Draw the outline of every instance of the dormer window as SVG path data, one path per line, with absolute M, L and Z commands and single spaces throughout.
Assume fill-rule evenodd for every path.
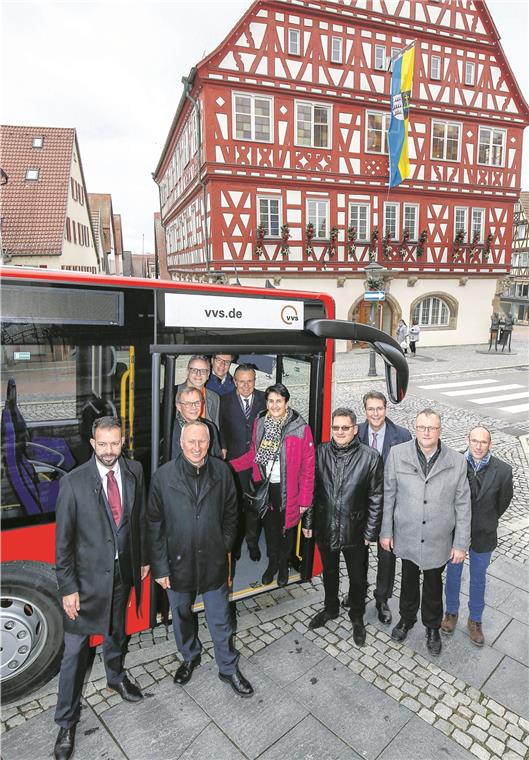
M 26 170 L 26 172 L 25 179 L 31 181 L 38 181 L 39 177 L 39 169 L 37 168 L 30 168 Z
M 43 144 L 44 138 L 43 136 L 37 136 L 32 138 L 32 147 L 35 148 L 39 149 L 43 148 Z

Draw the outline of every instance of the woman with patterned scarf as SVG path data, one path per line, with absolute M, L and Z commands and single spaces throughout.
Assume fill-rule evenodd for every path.
M 303 514 L 312 503 L 315 465 L 314 445 L 311 430 L 299 413 L 289 407 L 290 392 L 283 384 L 278 383 L 267 388 L 265 392 L 267 408 L 255 420 L 251 446 L 248 452 L 230 463 L 237 472 L 252 467 L 253 480 L 257 483 L 270 476 L 269 495 L 270 506 L 263 519 L 269 564 L 261 579 L 264 585 L 271 584 L 277 572 L 277 586 L 286 586 L 289 578 L 289 557 L 292 549 L 296 528 Z

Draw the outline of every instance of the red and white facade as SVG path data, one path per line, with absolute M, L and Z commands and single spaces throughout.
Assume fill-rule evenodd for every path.
M 487 338 L 490 315 L 510 264 L 513 208 L 519 194 L 523 130 L 529 122 L 529 110 L 514 79 L 486 4 L 477 0 L 315 0 L 257 0 L 220 46 L 191 71 L 154 176 L 159 187 L 169 275 L 176 279 L 193 279 L 220 273 L 243 284 L 261 285 L 268 278 L 281 287 L 327 291 L 335 297 L 338 317 L 365 320 L 363 267 L 373 258 L 386 267 L 387 301 L 379 313 L 381 327 L 393 332 L 398 319 L 418 316 L 423 324 L 421 340 L 424 345 L 481 342 Z M 389 56 L 415 39 L 416 45 L 409 146 L 412 177 L 389 191 L 385 133 L 389 124 L 390 73 L 386 71 Z

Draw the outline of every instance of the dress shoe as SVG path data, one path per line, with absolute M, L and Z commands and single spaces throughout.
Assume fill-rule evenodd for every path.
M 474 621 L 468 618 L 467 622 L 467 626 L 469 633 L 470 639 L 473 644 L 480 647 L 484 646 L 485 640 L 482 630 L 482 626 L 481 622 Z
M 324 627 L 329 620 L 334 619 L 338 617 L 338 615 L 330 615 L 324 608 L 314 616 L 309 623 L 309 629 L 313 630 L 322 627 Z
M 269 558 L 268 566 L 264 573 L 262 577 L 262 585 L 268 585 L 272 583 L 275 575 L 278 569 L 278 563 L 276 559 Z
M 259 561 L 261 558 L 261 552 L 259 546 L 248 546 L 249 555 L 251 560 L 255 562 Z
M 358 647 L 364 647 L 366 640 L 366 631 L 363 619 L 361 618 L 355 618 L 351 620 L 353 627 L 353 639 L 355 643 Z
M 280 563 L 278 571 L 277 582 L 278 587 L 283 587 L 287 585 L 289 580 L 289 567 L 288 560 Z
M 430 628 L 428 627 L 426 630 L 426 635 L 427 639 L 426 644 L 428 651 L 433 655 L 438 656 L 441 652 L 442 645 L 441 640 L 440 634 L 438 629 Z
M 446 634 L 453 634 L 454 630 L 455 630 L 458 619 L 458 614 L 446 613 L 441 624 L 441 631 Z
M 253 696 L 254 692 L 253 688 L 246 678 L 241 673 L 238 667 L 234 674 L 230 675 L 226 675 L 219 673 L 220 680 L 228 682 L 237 695 L 243 698 L 248 698 Z
M 60 728 L 54 748 L 54 756 L 55 760 L 68 760 L 71 756 L 74 750 L 76 726 L 75 724 L 69 728 Z
M 409 623 L 401 618 L 397 624 L 393 629 L 391 633 L 391 639 L 394 641 L 401 642 L 405 640 L 407 636 L 408 632 L 412 628 L 415 623 Z
M 130 702 L 137 702 L 143 699 L 143 696 L 141 690 L 125 676 L 122 681 L 116 684 L 107 683 L 107 687 L 117 692 L 121 696 L 123 700 Z
M 388 625 L 392 622 L 392 615 L 386 600 L 381 602 L 376 604 L 376 608 L 378 612 L 378 618 L 381 623 Z
M 173 679 L 175 684 L 183 685 L 187 684 L 190 680 L 193 672 L 196 667 L 200 664 L 201 660 L 201 656 L 199 654 L 196 658 L 191 661 L 183 661 L 177 670 L 175 674 Z

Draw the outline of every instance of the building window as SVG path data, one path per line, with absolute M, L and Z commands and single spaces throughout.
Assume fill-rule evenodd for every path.
M 343 41 L 341 37 L 337 37 L 333 36 L 331 39 L 331 62 L 335 63 L 340 64 L 342 63 L 343 47 Z
M 32 147 L 35 148 L 39 149 L 43 148 L 43 144 L 44 138 L 43 136 L 37 136 L 32 139 Z
M 418 241 L 419 206 L 415 204 L 403 204 L 403 214 L 402 225 L 403 233 L 407 230 L 409 234 L 409 240 L 413 242 Z
M 399 203 L 384 203 L 384 227 L 383 234 L 386 235 L 389 231 L 390 239 L 395 241 L 398 240 L 399 234 Z
M 281 199 L 277 197 L 258 197 L 258 223 L 264 228 L 266 236 L 275 237 L 280 237 L 281 217 Z
M 465 234 L 461 242 L 468 242 L 468 209 L 463 207 L 456 207 L 454 213 L 454 239 L 461 231 Z
M 375 70 L 384 71 L 386 70 L 386 51 L 385 46 L 379 45 L 374 45 L 374 64 L 373 66 Z
M 288 29 L 288 51 L 289 55 L 294 55 L 299 56 L 301 55 L 300 34 L 300 30 L 294 29 Z
M 329 202 L 326 200 L 307 200 L 307 211 L 308 223 L 312 223 L 314 225 L 315 237 L 321 239 L 327 239 L 329 227 L 328 222 Z
M 441 80 L 441 57 L 436 55 L 432 55 L 430 59 L 430 78 L 434 80 Z
M 67 241 L 71 242 L 71 226 L 69 217 L 67 217 L 66 220 L 66 237 Z
M 396 60 L 392 60 L 394 55 L 395 57 L 401 50 L 401 48 L 395 47 L 391 47 L 391 56 L 390 60 L 389 71 L 393 71 L 393 67 Z
M 430 297 L 423 300 L 416 305 L 413 311 L 412 319 L 417 320 L 420 326 L 449 326 L 450 312 L 448 305 L 439 297 Z
M 296 145 L 301 146 L 330 148 L 330 121 L 331 107 L 329 106 L 303 102 L 296 102 Z
M 254 95 L 250 95 L 234 94 L 234 107 L 235 139 L 262 141 L 270 142 L 272 139 L 272 98 Z
M 366 204 L 350 203 L 350 226 L 356 228 L 357 238 L 357 242 L 368 242 L 370 233 L 370 205 Z
M 26 172 L 25 179 L 31 181 L 38 181 L 39 177 L 40 170 L 36 168 L 30 168 L 26 170 Z
M 494 166 L 504 166 L 505 139 L 506 135 L 505 130 L 481 127 L 480 126 L 478 140 L 478 164 Z
M 473 62 L 466 61 L 464 65 L 465 65 L 465 78 L 464 76 L 465 85 L 470 86 L 474 86 L 474 78 L 475 66 Z
M 472 241 L 476 240 L 477 243 L 484 243 L 484 226 L 485 210 L 480 208 L 473 208 L 472 211 Z
M 432 120 L 432 144 L 431 159 L 459 161 L 459 145 L 461 126 L 455 123 Z
M 367 112 L 366 133 L 366 151 L 375 153 L 388 154 L 388 147 L 387 140 L 390 118 L 390 114 L 386 113 L 372 112 Z

